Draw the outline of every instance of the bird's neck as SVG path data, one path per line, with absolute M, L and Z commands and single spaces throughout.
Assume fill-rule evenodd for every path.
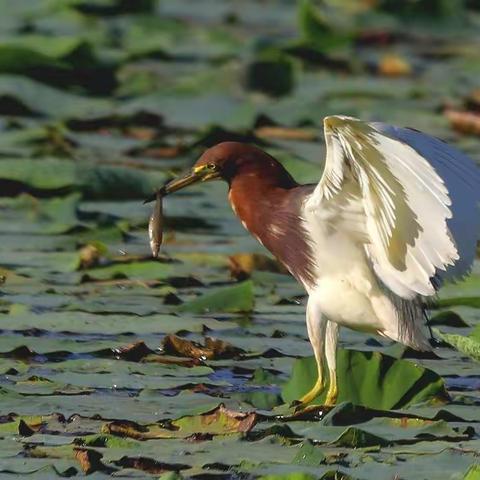
M 281 187 L 267 178 L 254 175 L 245 174 L 235 177 L 230 183 L 229 194 L 229 198 L 232 208 L 243 224 L 254 236 L 258 237 L 263 241 L 264 235 L 274 221 L 280 204 L 283 204 L 285 197 L 290 189 Z
M 234 211 L 246 229 L 279 260 L 283 263 L 292 274 L 304 285 L 314 283 L 314 264 L 308 234 L 305 229 L 302 218 L 303 201 L 305 197 L 305 187 L 297 185 L 289 175 L 290 181 L 277 182 L 271 176 L 245 175 L 236 176 L 230 183 L 229 199 Z

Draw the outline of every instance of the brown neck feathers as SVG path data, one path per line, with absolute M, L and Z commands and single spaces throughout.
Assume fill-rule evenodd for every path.
M 229 181 L 230 187 L 229 198 L 233 209 L 244 225 L 275 257 L 283 263 L 297 280 L 307 286 L 313 285 L 315 280 L 313 255 L 308 234 L 303 224 L 302 217 L 302 206 L 306 195 L 312 191 L 310 186 L 299 186 L 280 164 L 274 160 L 275 164 L 268 163 L 261 166 L 250 166 L 241 170 L 241 174 L 234 175 Z

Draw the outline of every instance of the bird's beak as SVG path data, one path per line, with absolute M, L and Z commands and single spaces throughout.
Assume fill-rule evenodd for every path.
M 219 173 L 215 170 L 212 170 L 208 165 L 201 165 L 203 166 L 194 167 L 191 171 L 184 175 L 168 182 L 157 191 L 163 196 L 175 192 L 195 183 L 216 179 L 220 177 Z M 158 192 L 156 192 L 146 199 L 143 203 L 148 203 L 155 200 Z

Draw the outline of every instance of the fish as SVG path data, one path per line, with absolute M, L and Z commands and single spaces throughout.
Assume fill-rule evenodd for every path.
M 157 258 L 159 253 L 162 241 L 163 235 L 163 223 L 164 225 L 163 216 L 163 195 L 159 189 L 156 193 L 156 198 L 153 210 L 149 220 L 148 229 L 151 250 L 153 258 Z

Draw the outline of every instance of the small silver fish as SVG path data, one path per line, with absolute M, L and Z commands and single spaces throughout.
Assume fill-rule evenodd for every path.
M 155 204 L 149 222 L 148 228 L 150 244 L 151 249 L 153 257 L 157 258 L 158 256 L 163 236 L 163 207 L 162 203 L 163 197 L 159 190 L 157 191 Z

